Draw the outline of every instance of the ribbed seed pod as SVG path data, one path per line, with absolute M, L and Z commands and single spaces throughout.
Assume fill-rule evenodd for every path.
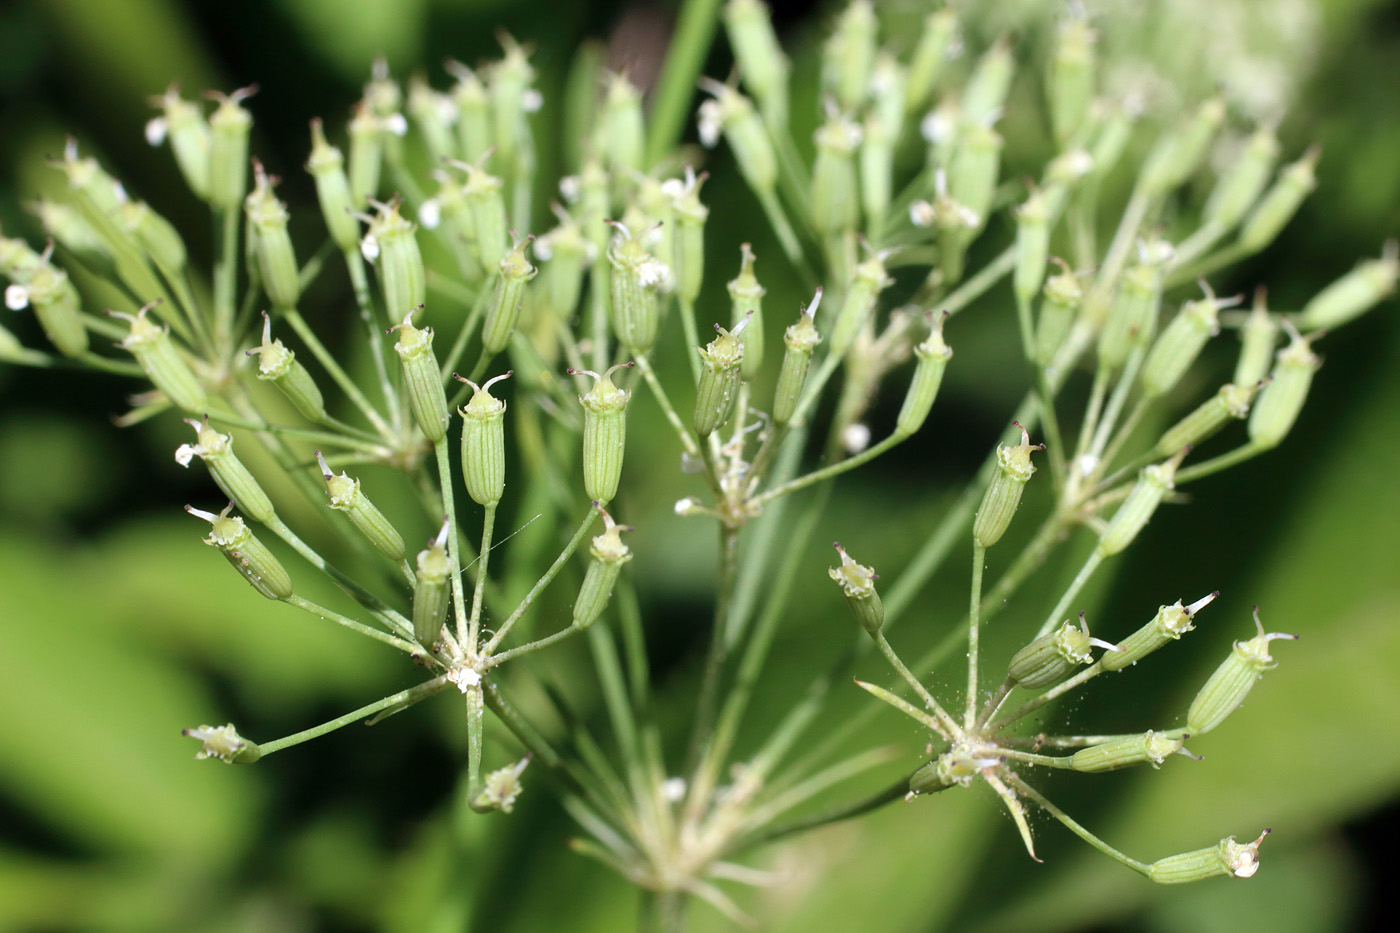
M 218 549 L 249 583 L 260 593 L 269 599 L 280 600 L 288 598 L 293 592 L 289 574 L 267 547 L 252 534 L 241 518 L 229 514 L 233 507 L 231 503 L 216 515 L 185 505 L 185 511 L 212 524 L 212 529 L 205 543 Z
M 812 186 L 809 204 L 813 226 L 820 235 L 829 236 L 852 230 L 857 226 L 859 211 L 859 193 L 854 154 L 861 140 L 862 132 L 859 125 L 844 115 L 834 110 L 828 113 L 826 122 L 816 130 L 814 137 L 816 151 L 812 174 Z
M 502 32 L 497 34 L 505 55 L 489 69 L 489 92 L 491 97 L 495 144 L 500 157 L 500 164 L 513 167 L 507 170 L 515 177 L 519 176 L 518 166 L 530 156 L 520 151 L 529 144 L 527 114 L 538 110 L 541 103 L 539 92 L 532 87 L 536 74 L 524 48 L 507 33 Z
M 760 370 L 764 354 L 764 328 L 762 308 L 762 299 L 766 291 L 758 281 L 753 270 L 754 256 L 749 243 L 742 243 L 741 248 L 741 268 L 738 276 L 726 285 L 731 301 L 731 326 L 737 330 L 747 316 L 752 315 L 751 322 L 744 328 L 742 338 L 744 349 L 741 373 L 745 379 L 750 379 Z
M 579 399 L 584 411 L 582 447 L 582 463 L 585 491 L 591 500 L 605 505 L 616 496 L 625 452 L 626 432 L 626 409 L 631 393 L 615 386 L 610 376 L 619 369 L 631 367 L 634 363 L 629 361 L 617 365 L 600 374 L 585 370 L 567 370 L 571 375 L 584 374 L 594 377 L 594 386 Z
M 15 285 L 6 291 L 7 304 L 13 311 L 30 304 L 45 335 L 58 351 L 67 357 L 80 357 L 89 350 L 89 338 L 81 318 L 79 296 L 65 272 L 47 262 L 47 251 L 39 264 L 26 270 L 27 284 Z
M 170 337 L 168 327 L 153 322 L 147 317 L 154 303 L 142 307 L 135 316 L 114 312 L 108 312 L 111 316 L 127 321 L 131 332 L 120 342 L 120 346 L 129 351 L 154 385 L 177 407 L 188 412 L 199 412 L 205 407 L 207 400 L 204 388 L 181 356 Z
M 1243 419 L 1248 416 L 1250 405 L 1261 383 L 1243 387 L 1228 382 L 1213 396 L 1164 433 L 1155 448 L 1156 455 L 1164 457 L 1172 455 L 1188 447 L 1196 447 L 1219 431 L 1232 419 Z
M 1116 647 L 1091 637 L 1082 612 L 1077 626 L 1067 620 L 1058 630 L 1039 637 L 1016 653 L 1009 664 L 1007 679 L 1017 686 L 1027 689 L 1036 689 L 1052 686 L 1063 680 L 1078 668 L 1092 661 L 1091 647 L 1095 645 L 1110 648 Z
M 1082 16 L 1072 16 L 1059 24 L 1050 61 L 1047 85 L 1052 127 L 1055 138 L 1062 148 L 1078 136 L 1085 127 L 1096 86 L 1096 64 L 1095 45 L 1098 37 Z
M 543 270 L 544 293 L 549 306 L 559 320 L 567 320 L 571 318 L 578 304 L 584 272 L 597 256 L 597 248 L 583 234 L 580 228 L 560 205 L 554 205 L 559 225 L 535 241 L 533 248 L 536 257 L 545 263 Z
M 65 145 L 64 157 L 60 167 L 67 177 L 70 189 L 89 199 L 92 205 L 103 215 L 109 217 L 115 214 L 127 197 L 121 184 L 101 167 L 95 158 L 79 156 L 76 140 L 70 137 Z
M 605 524 L 605 531 L 592 539 L 590 553 L 592 557 L 573 607 L 572 624 L 575 629 L 585 629 L 594 623 L 608 604 L 615 582 L 623 564 L 632 558 L 630 551 L 621 539 L 620 532 L 632 530 L 630 526 L 619 526 L 600 505 L 596 504 Z
M 741 382 L 741 368 L 745 352 L 741 334 L 752 321 L 751 313 L 731 331 L 715 325 L 718 335 L 707 347 L 697 348 L 702 360 L 694 410 L 693 425 L 698 436 L 702 439 L 727 423 L 733 414 L 737 404 Z
M 468 494 L 479 505 L 495 505 L 503 495 L 505 475 L 504 415 L 507 403 L 490 395 L 490 386 L 513 375 L 511 370 L 478 385 L 469 380 L 456 376 L 475 391 L 466 405 L 458 410 L 463 419 L 461 446 L 462 468 Z
M 829 568 L 829 577 L 840 585 L 853 614 L 864 630 L 873 637 L 881 631 L 884 619 L 884 609 L 874 582 L 879 577 L 871 567 L 859 564 L 843 549 L 838 541 L 833 544 L 841 559 L 840 567 Z
M 312 175 L 322 216 L 328 232 L 338 248 L 343 251 L 349 251 L 358 245 L 360 237 L 359 223 L 354 213 L 356 204 L 352 196 L 350 183 L 345 171 L 343 154 L 326 140 L 320 118 L 311 120 L 312 149 L 305 168 Z
M 151 99 L 151 103 L 162 110 L 162 115 L 149 121 L 146 127 L 146 139 L 152 146 L 168 139 L 178 167 L 187 184 L 195 195 L 203 199 L 207 198 L 209 177 L 209 153 L 211 142 L 210 128 L 199 105 L 183 99 L 172 85 L 161 97 Z
M 493 300 L 486 313 L 482 333 L 483 349 L 490 354 L 497 354 L 504 350 L 519 320 L 524 303 L 526 283 L 536 275 L 537 269 L 527 260 L 526 251 L 534 239 L 532 235 L 518 242 L 498 263 L 498 277 Z
M 1194 363 L 1208 340 L 1219 332 L 1218 312 L 1221 307 L 1228 307 L 1233 301 L 1219 302 L 1209 290 L 1203 300 L 1186 302 L 1178 313 L 1164 328 L 1148 354 L 1140 376 L 1143 391 L 1149 397 L 1158 397 L 1171 391 Z
M 1017 230 L 1013 279 L 1013 290 L 1018 303 L 1028 306 L 1045 281 L 1050 233 L 1050 215 L 1043 193 L 1036 189 L 1016 211 Z
M 247 191 L 248 145 L 252 122 L 251 115 L 240 103 L 256 92 L 256 86 L 238 90 L 227 96 L 216 95 L 219 105 L 209 119 L 210 139 L 208 162 L 208 201 L 216 209 L 235 210 L 240 207 Z
M 898 415 L 896 429 L 902 435 L 912 435 L 920 429 L 926 420 L 941 384 L 948 360 L 952 358 L 952 351 L 944 341 L 942 330 L 948 315 L 946 311 L 940 315 L 930 315 L 930 332 L 927 338 L 913 348 L 916 359 L 915 371 Z
M 1253 613 L 1258 635 L 1254 638 L 1234 643 L 1230 655 L 1213 673 L 1194 698 L 1187 715 L 1187 728 L 1193 734 L 1203 734 L 1212 730 L 1242 704 L 1263 672 L 1277 666 L 1268 649 L 1269 641 L 1281 639 L 1295 640 L 1297 635 L 1265 632 L 1256 606 Z
M 1001 150 L 1004 141 L 990 123 L 975 122 L 970 119 L 962 126 L 948 171 L 947 184 L 949 197 L 978 216 L 978 228 L 984 225 L 989 215 L 999 175 Z
M 785 348 L 775 389 L 772 416 L 776 424 L 785 425 L 791 420 L 799 403 L 814 350 L 822 339 L 814 324 L 814 318 L 822 297 L 822 290 L 819 286 L 810 305 L 801 309 L 798 321 L 785 330 L 784 339 Z
M 431 161 L 435 164 L 456 156 L 457 148 L 452 126 L 456 119 L 456 106 L 448 95 L 433 90 L 421 75 L 417 74 L 410 78 L 406 104 L 406 110 L 421 135 Z
M 1238 843 L 1234 836 L 1227 837 L 1214 846 L 1157 860 L 1149 866 L 1148 879 L 1159 884 L 1191 883 L 1217 877 L 1250 878 L 1256 873 L 1258 866 L 1258 847 L 1271 830 L 1265 829 L 1256 840 L 1248 844 Z
M 360 481 L 344 471 L 338 476 L 333 473 L 320 451 L 316 451 L 316 458 L 327 487 L 330 507 L 346 514 L 352 524 L 374 547 L 391 560 L 397 562 L 405 559 L 406 549 L 403 538 L 390 522 L 362 491 Z
M 1015 63 L 1009 41 L 1004 37 L 998 39 L 979 59 L 965 86 L 961 100 L 961 109 L 969 122 L 985 124 L 994 119 L 1004 107 L 1015 70 Z
M 359 103 L 354 106 L 347 128 L 349 144 L 347 165 L 352 204 L 361 205 L 378 193 L 383 156 L 383 140 L 380 120 L 365 103 Z
M 1098 118 L 1099 128 L 1089 149 L 1092 160 L 1092 174 L 1101 179 L 1115 167 L 1126 149 L 1127 143 L 1132 134 L 1134 117 L 1122 105 L 1110 108 Z
M 128 201 L 122 205 L 117 218 L 124 233 L 130 236 L 138 247 L 158 268 L 178 274 L 183 269 L 187 260 L 187 252 L 182 238 L 173 225 L 142 201 Z
M 1031 445 L 1026 429 L 1017 422 L 1012 422 L 1022 433 L 1022 444 L 1013 446 L 998 446 L 997 451 L 997 467 L 974 519 L 973 538 L 982 547 L 991 547 L 1003 536 L 1019 504 L 1026 484 L 1036 470 L 1030 459 L 1032 452 L 1044 449 L 1044 445 Z
M 304 365 L 296 360 L 294 352 L 286 347 L 279 339 L 272 338 L 270 330 L 270 317 L 263 311 L 264 325 L 261 345 L 247 351 L 248 356 L 257 355 L 259 367 L 258 378 L 276 386 L 304 417 L 317 423 L 326 420 L 327 415 L 322 394 Z
M 948 61 L 952 60 L 957 28 L 956 14 L 952 8 L 945 7 L 927 15 L 912 54 L 907 72 L 906 98 L 905 103 L 906 110 L 911 113 L 919 111 L 929 99 Z
M 416 557 L 417 570 L 413 600 L 413 627 L 416 640 L 428 651 L 432 651 L 440 635 L 450 602 L 449 582 L 451 568 L 447 552 L 447 541 L 450 524 L 446 518 L 438 534 Z
M 857 266 L 843 304 L 839 310 L 832 330 L 830 352 L 843 357 L 862 327 L 875 309 L 880 293 L 894 281 L 886 273 L 882 254 L 876 253 Z
M 1242 346 L 1232 381 L 1237 385 L 1243 386 L 1257 384 L 1268 375 L 1272 362 L 1280 328 L 1279 322 L 1268 313 L 1263 288 L 1256 291 L 1253 308 L 1240 332 Z
M 1291 333 L 1290 345 L 1279 352 L 1269 381 L 1262 388 L 1250 414 L 1247 431 L 1252 445 L 1264 449 L 1272 448 L 1282 441 L 1295 422 L 1307 397 L 1314 374 L 1321 365 L 1321 360 L 1311 349 L 1310 342 L 1321 333 L 1317 332 L 1304 339 L 1286 320 L 1283 326 Z
M 1099 336 L 1098 353 L 1100 365 L 1111 371 L 1121 367 L 1134 347 L 1145 346 L 1155 333 L 1161 298 L 1162 275 L 1160 266 L 1155 263 L 1138 263 L 1125 271 L 1117 294 L 1106 318 Z
M 1297 211 L 1302 202 L 1316 186 L 1315 166 L 1320 154 L 1320 148 L 1312 147 L 1297 161 L 1284 168 L 1275 182 L 1266 192 L 1243 223 L 1238 240 L 1239 247 L 1250 254 L 1261 250 L 1272 242 Z
M 1204 102 L 1185 123 L 1164 133 L 1148 154 L 1137 182 L 1143 192 L 1153 196 L 1160 196 L 1180 184 L 1196 171 L 1203 159 L 1214 137 L 1224 123 L 1226 108 L 1223 97 L 1216 97 Z
M 643 242 L 646 230 L 633 234 L 623 224 L 613 224 L 618 231 L 607 253 L 611 271 L 612 324 L 619 341 L 635 357 L 645 355 L 655 342 L 659 323 L 659 293 L 669 289 L 672 283 L 671 271 L 667 265 L 649 252 Z
M 7 276 L 14 284 L 25 285 L 35 269 L 44 264 L 47 260 L 34 250 L 24 241 L 20 239 L 0 236 L 0 274 Z
M 1223 230 L 1231 228 L 1239 222 L 1256 202 L 1268 181 L 1279 153 L 1278 140 L 1271 128 L 1264 127 L 1257 130 L 1246 142 L 1239 156 L 1219 178 L 1207 200 L 1203 213 L 1204 222 Z
M 645 157 L 645 131 L 641 93 L 626 76 L 620 73 L 613 73 L 609 77 L 598 128 L 602 136 L 598 150 L 606 156 L 608 169 L 625 177 L 630 172 L 643 172 Z
M 426 282 L 423 260 L 415 235 L 415 224 L 400 215 L 398 202 L 380 206 L 361 244 L 361 249 L 366 259 L 374 262 L 379 277 L 387 313 L 393 318 L 417 308 L 425 302 Z
M 787 122 L 790 63 L 780 46 L 772 26 L 768 6 L 759 0 L 729 0 L 722 12 L 727 35 L 745 85 L 758 101 L 768 123 L 774 126 L 785 126 Z
M 677 295 L 681 301 L 693 303 L 698 296 L 703 279 L 705 255 L 704 250 L 704 229 L 710 210 L 699 200 L 699 189 L 708 176 L 702 172 L 697 176 L 691 167 L 686 166 L 684 181 L 670 179 L 661 186 L 671 199 L 671 207 L 676 221 L 672 245 L 672 252 Z
M 255 187 L 245 200 L 245 209 L 249 224 L 249 234 L 261 277 L 261 284 L 274 306 L 280 309 L 295 308 L 300 295 L 299 269 L 288 231 L 288 213 L 284 204 L 272 194 L 272 185 L 276 182 L 266 174 L 260 162 L 254 159 Z
M 1167 461 L 1145 467 L 1141 472 L 1137 481 L 1102 533 L 1096 549 L 1101 556 L 1111 556 L 1125 549 L 1148 522 L 1166 494 L 1174 488 L 1173 482 L 1176 470 L 1190 448 L 1183 448 Z
M 1070 331 L 1080 311 L 1083 300 L 1083 293 L 1077 278 L 1064 261 L 1055 258 L 1062 271 L 1048 278 L 1042 291 L 1042 299 L 1035 329 L 1034 344 L 1034 361 L 1041 366 L 1048 366 Z
M 878 25 L 873 6 L 868 0 L 852 0 L 839 16 L 832 34 L 824 45 L 822 65 L 823 88 L 833 95 L 844 110 L 854 110 L 865 101 L 876 51 Z
M 186 468 L 195 456 L 199 457 L 205 464 L 216 484 L 244 514 L 265 525 L 275 517 L 275 510 L 269 498 L 256 479 L 233 451 L 233 438 L 210 427 L 207 416 L 201 421 L 184 419 L 196 431 L 197 439 L 195 444 L 182 444 L 175 452 L 175 460 Z
M 508 248 L 507 218 L 503 192 L 504 186 L 502 179 L 472 164 L 459 165 L 468 175 L 462 190 L 472 222 L 474 250 L 484 269 L 493 270 L 498 267 Z
M 474 162 L 483 156 L 492 146 L 493 136 L 490 99 L 485 87 L 475 73 L 466 66 L 454 61 L 449 61 L 448 69 L 458 81 L 451 93 L 457 109 L 457 134 L 462 160 Z
M 1152 620 L 1118 643 L 1120 651 L 1106 653 L 1100 660 L 1102 667 L 1109 671 L 1123 670 L 1194 628 L 1192 622 L 1198 612 L 1217 598 L 1220 593 L 1216 591 L 1186 607 L 1179 599 L 1175 604 L 1162 606 Z
M 395 349 L 401 361 L 408 398 L 419 428 L 432 443 L 437 444 L 444 439 L 449 413 L 440 367 L 432 347 L 434 333 L 432 327 L 416 328 L 411 319 L 418 309 L 408 312 L 400 324 L 394 327 L 399 331 Z
M 1143 763 L 1150 763 L 1155 770 L 1172 754 L 1188 754 L 1183 747 L 1187 735 L 1171 736 L 1148 730 L 1141 735 L 1129 737 L 1079 750 L 1069 760 L 1073 770 L 1088 773 L 1099 773 Z
M 1300 329 L 1307 331 L 1335 328 L 1351 321 L 1394 292 L 1400 273 L 1400 257 L 1396 250 L 1400 247 L 1394 239 L 1385 245 L 1381 258 L 1363 262 L 1350 272 L 1327 286 L 1310 300 L 1300 313 L 1297 324 Z
M 885 220 L 892 198 L 894 151 L 892 137 L 875 114 L 871 114 L 866 120 L 862 128 L 859 155 L 858 176 L 860 188 L 860 201 L 868 228 L 873 229 Z
M 777 162 L 770 137 L 748 98 L 727 86 L 702 77 L 699 85 L 715 97 L 700 104 L 698 116 L 698 132 L 703 146 L 714 147 L 722 130 L 746 182 L 756 191 L 772 191 L 777 180 Z

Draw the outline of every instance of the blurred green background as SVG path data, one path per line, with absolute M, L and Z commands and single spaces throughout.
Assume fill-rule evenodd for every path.
M 636 895 L 620 880 L 565 848 L 574 827 L 541 788 L 509 820 L 472 817 L 461 804 L 462 726 L 457 705 L 440 698 L 367 733 L 354 728 L 247 769 L 195 763 L 181 727 L 231 720 L 258 739 L 292 732 L 413 682 L 385 653 L 257 598 L 203 546 L 179 506 L 211 497 L 202 475 L 171 462 L 179 424 L 115 430 L 118 383 L 97 375 L 0 369 L 0 899 L 0 930 L 615 930 L 631 926 Z M 1220 588 L 1225 595 L 1168 659 L 1075 705 L 1076 722 L 1130 730 L 1179 711 L 1260 603 L 1269 628 L 1301 633 L 1241 713 L 1194 748 L 1206 761 L 1082 782 L 1045 780 L 1058 803 L 1130 853 L 1147 858 L 1274 826 L 1254 880 L 1161 890 L 1090 851 L 1051 821 L 1036 822 L 1042 866 L 1029 862 L 991 796 L 958 792 L 882 811 L 755 856 L 786 880 L 742 902 L 766 924 L 792 930 L 1075 929 L 1361 929 L 1378 919 L 1400 775 L 1400 401 L 1400 316 L 1393 301 L 1320 344 L 1327 360 L 1299 426 L 1274 454 L 1190 488 L 1191 508 L 1163 510 L 1141 544 L 1087 602 L 1106 618 L 1146 618 L 1158 604 Z M 182 187 L 167 152 L 151 152 L 141 135 L 149 97 L 178 80 L 187 93 L 258 83 L 254 150 L 280 175 L 295 217 L 315 209 L 302 171 L 308 116 L 340 122 L 379 53 L 402 75 L 422 67 L 439 86 L 446 55 L 471 63 L 495 53 L 498 27 L 532 43 L 547 101 L 554 98 L 575 48 L 588 39 L 645 45 L 674 15 L 673 6 L 465 0 L 258 0 L 229 4 L 134 0 L 34 0 L 0 9 L 0 224 L 8 235 L 36 232 L 21 203 L 58 174 L 44 164 L 68 132 L 191 236 L 193 254 L 207 257 L 206 215 Z M 1318 191 L 1274 248 L 1215 283 L 1223 295 L 1267 281 L 1274 309 L 1293 309 L 1400 228 L 1400 8 L 1371 0 L 1324 0 L 1301 41 L 1298 96 L 1280 130 L 1290 154 L 1315 141 L 1324 146 Z M 863 560 L 897 569 L 990 444 L 1023 386 L 1008 360 L 1010 311 L 993 305 L 968 320 L 944 396 L 920 439 L 842 483 L 817 540 L 839 537 Z M 675 547 L 641 557 L 657 678 L 683 696 L 704 641 L 707 578 L 693 576 L 694 550 Z M 847 621 L 825 584 L 802 586 L 757 707 L 772 714 L 847 642 Z M 725 154 L 711 164 L 711 317 L 741 238 L 775 255 Z M 956 559 L 896 640 L 930 641 L 965 601 L 965 570 Z M 784 40 L 809 49 L 830 18 L 827 6 L 778 7 Z M 890 713 L 871 734 L 904 750 L 898 769 L 916 766 L 924 739 Z M 796 307 L 795 289 L 774 260 L 760 267 L 776 308 Z M 1034 30 L 1055 8 L 1021 1 L 999 9 L 1009 23 Z M 1211 4 L 1161 6 L 1210 32 Z M 667 440 L 653 409 L 632 438 Z M 822 578 L 829 555 L 813 548 L 802 579 Z M 1025 599 L 1044 597 L 1065 567 L 1049 568 Z M 655 522 L 666 522 L 666 484 L 653 482 Z M 703 906 L 693 912 L 699 930 L 724 926 Z M 723 77 L 730 58 L 718 47 L 707 70 Z M 1224 374 L 1232 347 L 1220 347 L 1213 364 Z

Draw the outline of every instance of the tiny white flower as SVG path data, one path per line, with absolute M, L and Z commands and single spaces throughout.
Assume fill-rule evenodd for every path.
M 1077 466 L 1081 476 L 1089 476 L 1098 465 L 1099 461 L 1098 458 L 1091 454 L 1083 454 L 1077 461 Z
M 954 131 L 954 121 L 939 108 L 928 113 L 920 123 L 920 133 L 930 145 L 946 141 L 951 138 Z
M 581 195 L 581 178 L 577 175 L 569 175 L 561 178 L 559 184 L 559 191 L 564 200 L 569 203 L 573 203 L 577 202 Z
M 722 107 L 718 100 L 711 99 L 704 102 L 699 106 L 697 128 L 701 143 L 707 148 L 712 148 L 717 144 L 723 125 L 723 112 Z
M 234 756 L 248 744 L 236 731 L 235 727 L 230 723 L 220 727 L 202 725 L 196 728 L 183 730 L 182 734 L 202 742 L 202 748 L 195 754 L 196 761 L 212 758 L 228 763 L 232 762 Z
M 423 202 L 418 211 L 418 220 L 423 227 L 430 230 L 435 229 L 439 226 L 441 219 L 441 202 L 435 198 L 431 198 Z
M 661 192 L 670 199 L 677 199 L 683 196 L 687 193 L 687 188 L 685 182 L 679 178 L 673 178 L 663 181 L 660 187 Z
M 144 129 L 145 140 L 153 147 L 160 146 L 165 140 L 168 129 L 168 123 L 164 117 L 155 117 L 147 122 Z
M 438 118 L 446 125 L 450 126 L 455 125 L 458 119 L 459 112 L 456 104 L 450 96 L 445 94 L 437 94 L 434 99 L 434 106 L 438 112 Z
M 377 239 L 373 234 L 368 234 L 362 240 L 360 246 L 360 250 L 366 261 L 373 262 L 377 259 L 380 251 Z
M 686 497 L 677 501 L 674 506 L 674 510 L 677 515 L 685 516 L 691 513 L 699 504 L 694 498 Z
M 927 201 L 922 199 L 914 202 L 910 205 L 909 212 L 910 221 L 917 227 L 928 227 L 933 224 L 935 215 L 933 206 Z
M 400 113 L 395 112 L 382 118 L 381 125 L 382 129 L 398 137 L 403 137 L 407 134 L 408 128 L 408 124 L 406 118 Z
M 871 437 L 870 427 L 860 423 L 854 423 L 847 426 L 842 433 L 842 443 L 849 453 L 854 454 L 859 453 L 868 447 Z
M 464 694 L 468 693 L 471 688 L 479 686 L 482 681 L 481 673 L 469 668 L 460 668 L 448 673 L 448 680 L 456 686 Z
M 548 236 L 544 236 L 536 239 L 533 244 L 533 251 L 536 257 L 543 261 L 547 261 L 551 259 L 553 254 L 552 242 Z
M 668 289 L 671 278 L 671 273 L 667 264 L 654 257 L 649 257 L 637 265 L 637 278 L 641 285 L 663 291 Z
M 676 803 L 684 798 L 687 788 L 687 781 L 681 777 L 671 777 L 662 782 L 660 789 L 663 797 L 669 802 Z
M 20 311 L 29 305 L 29 289 L 21 284 L 12 284 L 5 289 L 5 306 L 13 311 Z
M 521 107 L 527 113 L 534 113 L 539 111 L 543 104 L 543 98 L 542 94 L 538 89 L 530 88 L 525 91 L 521 98 Z
M 177 463 L 183 467 L 188 467 L 192 460 L 199 452 L 196 446 L 187 443 L 179 446 L 175 452 L 174 457 Z

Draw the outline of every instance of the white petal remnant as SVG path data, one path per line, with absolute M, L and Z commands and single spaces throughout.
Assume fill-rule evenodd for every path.
M 449 673 L 448 680 L 456 686 L 464 695 L 472 688 L 479 687 L 482 681 L 482 675 L 477 671 L 470 668 L 459 668 Z
M 230 764 L 236 761 L 253 761 L 258 757 L 258 746 L 239 736 L 233 724 L 230 723 L 220 727 L 202 725 L 196 728 L 183 730 L 182 734 L 201 742 L 202 746 L 195 756 L 196 760 L 215 759 Z

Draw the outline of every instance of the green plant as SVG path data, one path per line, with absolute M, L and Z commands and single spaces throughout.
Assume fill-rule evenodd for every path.
M 1093 37 L 1076 21 L 1061 33 L 1047 83 L 1055 152 L 1033 189 L 1003 181 L 996 123 L 1015 71 L 1009 46 L 993 45 L 958 91 L 946 69 L 955 21 L 936 13 L 905 61 L 879 53 L 872 9 L 857 2 L 843 16 L 825 55 L 823 84 L 833 103 L 809 161 L 792 138 L 788 71 L 757 4 L 734 2 L 725 19 L 751 101 L 731 85 L 707 82 L 699 129 L 703 143 L 725 138 L 794 271 L 826 286 L 786 331 L 780 365 L 765 351 L 763 294 L 746 248 L 717 339 L 672 371 L 652 365 L 669 333 L 697 351 L 707 212 L 665 120 L 687 101 L 706 24 L 704 4 L 692 4 L 648 133 L 637 91 L 616 75 L 596 100 L 590 156 L 561 187 L 573 209 L 534 244 L 509 232 L 531 229 L 536 216 L 530 63 L 517 45 L 482 74 L 461 68 L 453 97 L 377 74 L 350 125 L 348 167 L 314 124 L 311 161 L 328 240 L 306 265 L 296 260 L 286 214 L 261 167 L 246 198 L 249 111 L 234 93 L 210 117 L 172 93 L 161 101 L 165 132 L 191 189 L 213 207 L 220 247 L 208 286 L 188 269 L 182 237 L 74 150 L 64 160 L 72 202 L 45 205 L 45 223 L 78 268 L 112 284 L 122 327 L 81 312 L 82 299 L 48 254 L 5 240 L 10 303 L 30 306 L 62 357 L 155 384 L 128 421 L 178 408 L 199 433 L 176 457 L 201 460 L 241 514 L 286 545 L 273 551 L 241 518 L 201 510 L 214 544 L 259 591 L 394 646 L 431 670 L 425 683 L 288 738 L 252 744 L 227 727 L 191 730 L 208 755 L 245 762 L 456 687 L 467 705 L 469 798 L 474 809 L 511 809 L 526 760 L 538 760 L 591 840 L 578 845 L 655 894 L 655 917 L 671 923 L 690 894 L 736 912 L 714 881 L 760 878 L 727 858 L 761 842 L 981 775 L 1006 801 L 1031 845 L 1020 802 L 1026 797 L 1085 834 L 1011 768 L 1015 762 L 1088 771 L 1160 759 L 1234 707 L 1267 657 L 1267 641 L 1243 642 L 1180 728 L 1135 736 L 1038 736 L 1011 728 L 1054 698 L 1189 628 L 1191 611 L 1177 603 L 1074 677 L 1073 662 L 1090 662 L 1086 632 L 1060 623 L 1098 567 L 1127 547 L 1173 488 L 1276 446 L 1294 422 L 1317 364 L 1309 339 L 1365 310 L 1395 285 L 1394 255 L 1364 265 L 1294 316 L 1231 313 L 1209 290 L 1159 329 L 1163 293 L 1268 244 L 1311 187 L 1312 153 L 1271 179 L 1276 146 L 1260 131 L 1200 210 L 1176 203 L 1228 114 L 1213 98 L 1166 127 L 1148 151 L 1105 251 L 1095 243 L 1100 195 L 1134 135 L 1127 112 L 1093 105 Z M 928 415 L 950 355 L 943 329 L 1009 275 L 1030 392 L 1015 419 L 1045 432 L 1053 498 L 1041 527 L 983 599 L 984 554 L 1005 534 L 1032 475 L 1030 436 L 999 448 L 881 601 L 872 572 L 843 555 L 838 579 L 866 632 L 926 709 L 870 685 L 946 741 L 933 761 L 881 791 L 815 810 L 813 800 L 889 757 L 884 749 L 849 751 L 865 712 L 796 754 L 842 676 L 820 676 L 753 754 L 735 754 L 736 736 L 801 564 L 798 559 L 837 478 L 914 436 Z M 601 506 L 629 515 L 629 484 L 686 482 L 677 512 L 718 524 L 719 564 L 712 642 L 687 742 L 669 741 L 650 697 L 644 630 L 620 528 Z M 983 625 L 1077 526 L 1097 537 L 1079 572 L 984 705 L 979 640 Z M 970 525 L 974 541 L 969 626 L 908 666 L 885 637 Z M 560 686 L 513 706 L 549 668 L 519 674 L 519 658 L 584 633 L 619 749 L 610 759 Z M 346 513 L 335 565 L 282 518 L 272 496 L 231 449 L 259 444 L 309 497 Z M 340 362 L 301 315 L 302 296 L 339 252 L 366 335 L 364 367 Z M 1245 349 L 1232 381 L 1173 429 L 1148 431 L 1220 322 L 1242 329 Z M 669 422 L 690 480 L 677 479 L 671 456 L 623 464 L 631 394 L 644 385 Z M 417 553 L 369 496 L 377 484 L 345 470 L 390 465 L 422 497 Z M 1114 854 L 1158 881 L 1252 871 L 1255 848 L 1226 846 L 1149 865 Z M 966 639 L 970 648 L 963 717 L 950 715 L 921 680 Z M 539 520 L 558 553 L 492 556 L 498 512 Z M 918 357 L 891 434 L 871 446 L 868 425 L 880 388 L 911 354 Z M 1248 414 L 1248 441 L 1216 458 L 1181 468 L 1186 448 Z M 1054 403 L 1084 357 L 1094 375 L 1073 440 Z M 307 565 L 334 579 L 354 602 L 342 610 L 311 603 L 294 586 Z M 486 768 L 486 707 L 532 758 Z M 507 634 L 547 606 L 568 607 L 568 625 L 505 649 Z M 983 230 L 1016 202 L 1016 241 L 979 264 Z M 344 398 L 331 402 L 273 329 L 289 328 Z M 398 201 L 376 204 L 366 232 L 347 221 L 368 197 L 392 189 L 417 211 L 417 231 Z M 63 360 L 8 342 L 8 359 L 47 367 Z M 120 340 L 133 360 L 91 352 L 88 333 Z M 490 390 L 507 364 L 518 374 L 510 408 Z M 445 378 L 475 351 L 469 397 Z M 826 466 L 801 472 L 812 429 Z M 831 415 L 817 419 L 826 386 L 843 379 Z M 1046 691 L 999 715 L 1016 687 Z M 943 99 L 918 142 L 916 120 L 937 94 Z M 1046 283 L 1051 246 L 1073 260 Z M 1282 327 L 1296 331 L 1275 366 L 1270 360 Z M 587 564 L 575 556 L 602 515 Z M 771 406 L 756 388 L 777 372 Z M 395 365 L 381 330 L 395 322 Z M 341 558 L 378 571 L 341 572 Z M 790 496 L 810 489 L 794 519 Z M 551 583 L 583 574 L 578 589 Z

